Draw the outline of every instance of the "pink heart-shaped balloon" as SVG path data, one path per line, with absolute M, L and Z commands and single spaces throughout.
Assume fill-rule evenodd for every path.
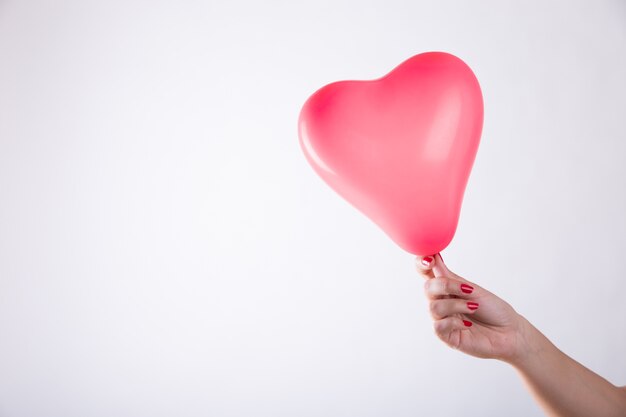
M 483 102 L 479 83 L 470 68 L 460 59 L 450 54 L 439 52 L 428 52 L 411 57 L 382 78 L 368 81 L 340 81 L 322 87 L 307 100 L 300 113 L 299 124 L 300 143 L 308 161 L 325 182 L 350 203 L 380 226 L 400 247 L 413 254 L 426 255 L 438 253 L 451 242 L 457 227 L 463 196 L 479 144 L 483 121 Z

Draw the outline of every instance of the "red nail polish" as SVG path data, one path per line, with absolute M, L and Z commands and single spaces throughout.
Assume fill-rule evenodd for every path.
M 472 322 L 465 320 L 463 320 L 463 322 L 466 327 L 470 327 L 472 326 Z
M 467 307 L 471 310 L 477 310 L 479 306 L 479 304 L 475 302 L 467 302 Z
M 461 284 L 460 288 L 463 293 L 470 294 L 472 293 L 474 289 L 472 286 L 465 284 Z
M 423 258 L 421 262 L 424 266 L 429 266 L 430 264 L 433 260 L 433 258 L 429 256 L 427 256 Z

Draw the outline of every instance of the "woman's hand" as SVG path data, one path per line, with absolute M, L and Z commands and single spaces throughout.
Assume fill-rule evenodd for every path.
M 626 416 L 626 392 L 572 359 L 557 348 L 537 329 L 518 313 L 507 303 L 495 295 L 448 270 L 440 255 L 417 257 L 417 269 L 426 279 L 425 292 L 430 301 L 430 310 L 434 320 L 435 333 L 448 345 L 463 352 L 477 357 L 499 359 L 509 363 L 519 372 L 538 402 L 548 415 L 562 417 L 609 417 Z
M 417 270 L 426 278 L 425 292 L 430 302 L 430 311 L 434 321 L 434 330 L 438 337 L 451 347 L 480 358 L 492 358 L 512 362 L 522 353 L 524 342 L 523 334 L 526 321 L 507 303 L 495 295 L 473 283 L 453 273 L 446 267 L 439 253 L 433 256 L 420 257 L 416 259 Z

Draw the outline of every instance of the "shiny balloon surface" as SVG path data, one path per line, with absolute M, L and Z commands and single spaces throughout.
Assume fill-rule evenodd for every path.
M 479 144 L 483 122 L 483 100 L 479 84 L 473 72 L 463 61 L 451 54 L 440 52 L 429 52 L 413 56 L 379 79 L 362 81 L 340 81 L 329 84 L 316 91 L 305 103 L 300 114 L 298 127 L 301 146 L 309 163 L 321 178 L 340 195 L 379 226 L 404 250 L 417 255 L 427 255 L 440 252 L 450 243 L 456 231 L 464 193 Z

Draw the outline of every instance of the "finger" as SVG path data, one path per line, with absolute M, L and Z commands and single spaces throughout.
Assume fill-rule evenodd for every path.
M 452 298 L 448 299 L 436 299 L 431 301 L 429 305 L 431 315 L 435 320 L 439 320 L 455 314 L 473 314 L 479 307 L 478 303 L 457 298 Z
M 448 269 L 440 253 L 434 255 L 435 260 L 433 264 L 434 267 L 433 270 L 435 277 L 441 277 L 445 276 L 454 278 L 464 280 L 464 279 Z
M 453 278 L 447 277 L 436 277 L 426 281 L 424 285 L 424 289 L 427 296 L 431 300 L 439 298 L 443 296 L 456 296 L 460 298 L 467 299 L 471 297 L 476 297 L 479 288 L 473 284 Z
M 433 326 L 434 330 L 438 337 L 446 342 L 450 342 L 450 336 L 452 332 L 460 330 L 461 331 L 468 330 L 472 325 L 472 321 L 464 320 L 455 316 L 450 316 L 452 317 L 447 317 L 440 320 L 435 320 Z
M 415 258 L 415 263 L 417 271 L 426 278 L 434 278 L 434 274 L 432 269 L 435 263 L 435 260 L 434 256 L 425 256 L 423 257 L 419 256 Z

